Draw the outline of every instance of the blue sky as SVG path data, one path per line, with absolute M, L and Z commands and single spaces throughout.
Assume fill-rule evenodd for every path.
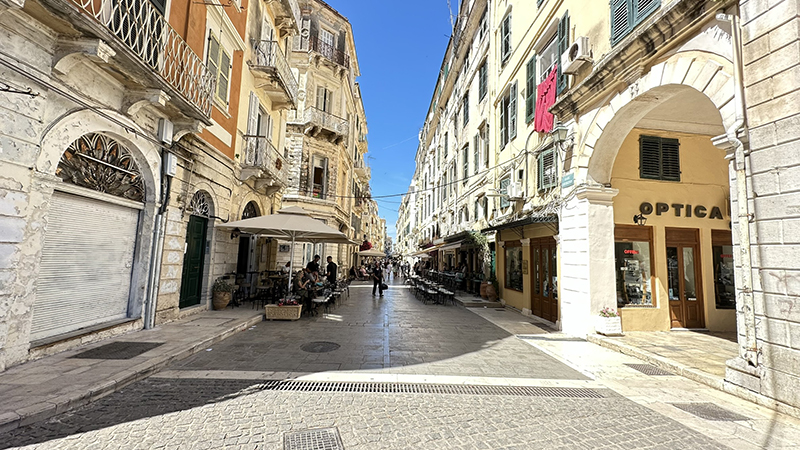
M 402 193 L 407 190 L 415 167 L 414 159 L 418 142 L 417 137 L 426 115 L 451 30 L 447 0 L 406 0 L 401 2 L 385 0 L 325 0 L 352 23 L 361 73 L 360 82 L 369 128 L 369 161 L 372 171 L 371 185 L 373 196 Z M 395 197 L 378 201 L 381 217 L 385 217 L 389 235 L 394 237 L 397 212 L 401 198 Z M 459 0 L 451 0 L 455 14 Z

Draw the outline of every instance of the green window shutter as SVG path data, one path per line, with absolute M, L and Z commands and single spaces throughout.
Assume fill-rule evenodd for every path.
M 511 54 L 511 14 L 508 14 L 503 20 L 501 27 L 501 60 L 504 64 Z
M 646 136 L 642 135 L 640 138 L 640 178 L 669 181 L 680 181 L 680 169 L 679 140 L 675 139 Z
M 479 101 L 482 101 L 485 96 L 487 92 L 487 63 L 485 62 L 479 67 Z
M 557 53 L 556 57 L 557 61 L 557 96 L 567 89 L 567 79 L 566 75 L 562 73 L 562 68 L 560 62 L 560 58 L 563 53 L 566 52 L 569 46 L 569 37 L 570 21 L 569 14 L 567 11 L 558 23 L 557 44 Z
M 611 38 L 611 44 L 614 45 L 627 35 L 633 29 L 633 7 L 632 0 L 611 0 L 610 9 L 611 17 L 610 21 L 611 25 L 611 30 L 610 34 Z
M 537 0 L 537 7 L 540 6 L 541 6 L 541 4 L 545 1 L 543 0 Z
M 469 121 L 469 91 L 466 91 L 466 92 L 463 98 L 463 126 L 465 127 L 468 125 Z
M 477 174 L 479 170 L 480 152 L 481 151 L 480 146 L 480 138 L 479 134 L 474 135 L 473 150 L 473 155 L 474 173 Z
M 517 137 L 517 98 L 518 97 L 517 82 L 515 81 L 512 85 L 510 89 L 509 114 L 509 141 Z
M 676 139 L 661 138 L 661 142 L 662 180 L 675 181 L 680 181 L 680 168 L 679 145 L 679 141 Z
M 500 103 L 500 147 L 501 151 L 505 146 L 507 141 L 507 133 L 506 110 L 507 102 L 504 98 Z
M 533 55 L 527 64 L 526 72 L 526 123 L 530 123 L 534 119 L 535 115 L 536 91 L 537 88 L 536 83 L 536 55 Z
M 640 136 L 640 178 L 645 179 L 654 179 L 658 180 L 661 176 L 660 172 L 661 162 L 660 138 L 648 136 Z
M 509 200 L 505 196 L 507 193 L 508 189 L 507 189 L 510 183 L 510 178 L 506 178 L 500 181 L 500 193 L 504 195 L 500 197 L 500 208 L 502 209 L 507 208 L 510 204 Z
M 660 6 L 661 0 L 633 0 L 634 3 L 633 8 L 634 13 L 633 17 L 634 21 L 634 24 L 638 24 L 648 16 Z

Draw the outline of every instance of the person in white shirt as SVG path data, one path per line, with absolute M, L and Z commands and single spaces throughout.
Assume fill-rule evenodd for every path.
M 391 262 L 388 262 L 385 267 L 385 277 L 383 277 L 387 280 L 390 280 L 392 275 L 392 266 Z

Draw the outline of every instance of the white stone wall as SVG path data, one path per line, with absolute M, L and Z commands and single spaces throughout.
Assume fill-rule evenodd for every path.
M 757 368 L 748 367 L 740 361 L 731 361 L 728 380 L 795 407 L 800 406 L 800 323 L 800 20 L 800 2 L 793 0 L 767 2 L 760 0 L 740 1 L 742 26 L 744 75 L 750 154 L 748 158 L 751 206 L 753 216 L 752 241 L 757 348 L 760 352 Z M 740 310 L 738 321 L 744 320 Z

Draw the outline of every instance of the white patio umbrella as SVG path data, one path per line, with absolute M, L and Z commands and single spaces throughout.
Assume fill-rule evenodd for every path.
M 279 238 L 291 241 L 290 264 L 289 282 L 288 287 L 291 293 L 294 247 L 295 242 L 326 243 L 358 245 L 339 231 L 310 216 L 307 210 L 299 207 L 288 207 L 280 210 L 275 214 L 256 217 L 228 223 L 220 225 L 221 228 L 237 229 L 242 232 L 274 238 Z
M 370 250 L 359 251 L 358 254 L 359 256 L 378 257 L 385 257 L 386 255 L 385 253 L 375 249 L 368 249 Z

